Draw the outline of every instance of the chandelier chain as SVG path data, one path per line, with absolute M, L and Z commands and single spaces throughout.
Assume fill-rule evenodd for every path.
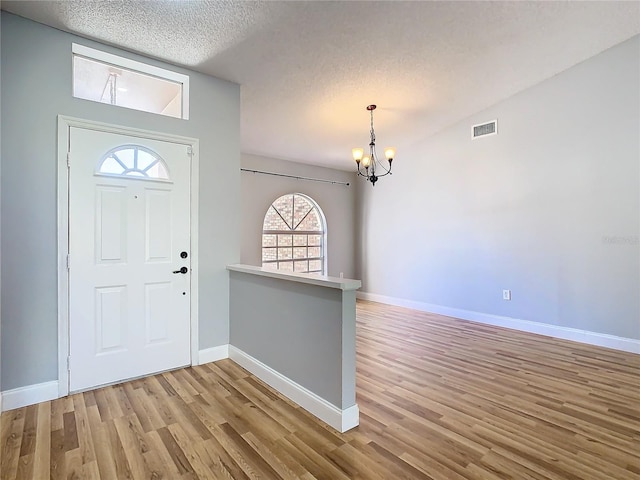
M 373 119 L 373 110 L 371 110 L 370 113 L 371 118 L 370 127 L 371 125 L 370 131 L 371 141 L 371 145 L 375 145 L 375 135 Z

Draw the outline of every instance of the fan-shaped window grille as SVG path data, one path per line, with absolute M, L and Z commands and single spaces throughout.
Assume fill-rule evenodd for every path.
M 113 176 L 125 176 L 166 181 L 169 180 L 168 168 L 162 158 L 154 152 L 146 147 L 134 145 L 123 145 L 111 150 L 105 154 L 99 163 L 96 173 L 100 175 Z
M 262 240 L 262 266 L 277 269 L 302 273 L 313 273 L 324 275 L 326 271 L 326 224 L 324 216 L 318 205 L 311 198 L 301 194 L 287 194 L 275 200 L 268 210 L 264 218 Z

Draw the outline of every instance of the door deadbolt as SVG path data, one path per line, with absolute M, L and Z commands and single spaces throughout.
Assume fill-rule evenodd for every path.
M 182 251 L 180 254 L 180 256 L 183 260 L 184 259 L 188 257 L 188 253 L 186 251 Z

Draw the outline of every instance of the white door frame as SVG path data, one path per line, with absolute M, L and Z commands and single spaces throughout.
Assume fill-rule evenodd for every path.
M 174 135 L 86 120 L 62 115 L 57 115 L 58 124 L 57 128 L 58 142 L 57 222 L 58 242 L 57 248 L 58 256 L 58 388 L 59 398 L 69 394 L 69 372 L 68 367 L 69 345 L 69 273 L 67 262 L 69 251 L 69 184 L 68 153 L 70 145 L 70 128 L 75 127 L 105 132 L 183 144 L 192 148 L 190 186 L 190 236 L 191 276 L 190 319 L 191 338 L 190 345 L 192 366 L 199 364 L 198 351 L 198 227 L 199 161 L 199 139 Z

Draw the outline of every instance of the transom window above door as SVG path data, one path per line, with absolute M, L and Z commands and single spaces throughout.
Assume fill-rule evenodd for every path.
M 124 176 L 166 181 L 169 180 L 168 168 L 162 158 L 154 152 L 146 147 L 135 145 L 124 145 L 115 148 L 106 153 L 99 162 L 96 172 L 97 175 L 114 176 Z
M 182 119 L 189 119 L 189 77 L 190 76 L 73 43 L 72 47 L 73 65 L 73 96 L 81 99 Z
M 262 240 L 262 267 L 304 273 L 314 273 L 322 275 L 326 274 L 326 224 L 324 216 L 318 205 L 308 196 L 301 194 L 287 194 L 275 200 L 269 208 L 264 218 Z

